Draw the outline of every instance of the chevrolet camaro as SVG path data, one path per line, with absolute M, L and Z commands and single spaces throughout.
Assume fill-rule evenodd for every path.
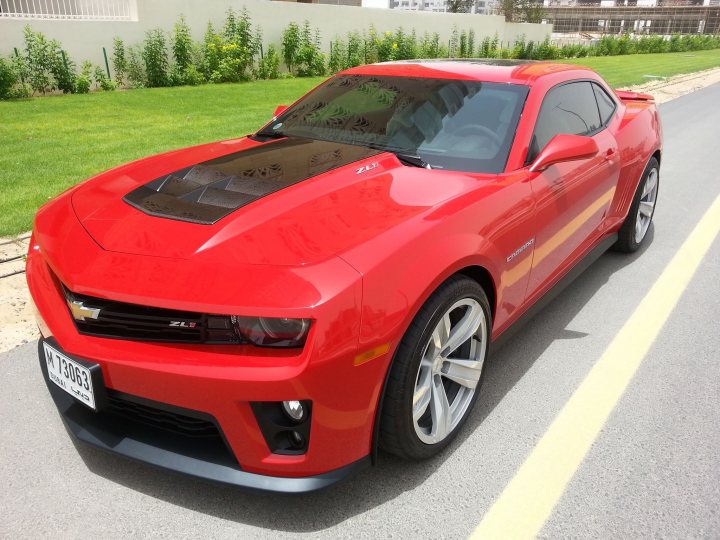
M 70 435 L 94 446 L 147 463 L 214 481 L 265 491 L 304 492 L 326 487 L 375 459 L 378 448 L 415 461 L 435 455 L 458 435 L 479 397 L 487 353 L 607 248 L 633 253 L 646 240 L 657 198 L 662 145 L 660 121 L 652 96 L 614 90 L 592 70 L 570 65 L 497 60 L 398 62 L 357 67 L 333 76 L 289 107 L 279 106 L 270 122 L 252 135 L 169 152 L 117 167 L 71 188 L 37 211 L 27 262 L 27 278 L 40 327 L 39 359 L 47 386 Z

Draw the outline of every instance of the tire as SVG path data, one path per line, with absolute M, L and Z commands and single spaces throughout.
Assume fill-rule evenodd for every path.
M 426 459 L 438 453 L 454 439 L 469 415 L 480 392 L 484 363 L 487 357 L 491 326 L 491 311 L 485 291 L 477 282 L 465 276 L 455 275 L 442 284 L 426 302 L 415 317 L 398 347 L 391 366 L 380 418 L 380 448 L 403 458 L 413 460 Z M 417 404 L 413 404 L 415 395 L 419 396 Z
M 614 250 L 626 253 L 632 253 L 639 249 L 646 237 L 653 218 L 656 205 L 659 186 L 659 163 L 656 158 L 652 156 L 646 167 L 633 199 L 628 215 L 619 232 L 618 239 L 613 246 Z

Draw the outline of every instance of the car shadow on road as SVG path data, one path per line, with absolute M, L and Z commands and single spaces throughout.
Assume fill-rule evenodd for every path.
M 435 472 L 466 440 L 526 373 L 549 346 L 557 339 L 578 339 L 587 335 L 565 329 L 569 323 L 615 272 L 632 263 L 652 244 L 653 230 L 652 226 L 642 250 L 631 255 L 608 252 L 592 265 L 547 306 L 505 345 L 494 354 L 486 369 L 483 391 L 466 425 L 457 440 L 435 458 L 419 463 L 410 463 L 381 452 L 377 465 L 362 471 L 342 483 L 322 492 L 296 496 L 244 492 L 235 488 L 207 483 L 191 478 L 170 473 L 112 455 L 80 443 L 75 445 L 87 467 L 94 473 L 121 485 L 172 504 L 226 520 L 259 527 L 291 532 L 310 532 L 323 530 L 381 505 L 423 485 Z

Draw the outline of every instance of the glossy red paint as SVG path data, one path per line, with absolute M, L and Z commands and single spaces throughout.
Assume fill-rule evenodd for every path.
M 214 415 L 243 470 L 272 476 L 301 477 L 315 475 L 347 465 L 370 454 L 379 397 L 396 347 L 418 309 L 437 286 L 453 274 L 470 269 L 486 273 L 493 287 L 493 339 L 497 338 L 586 254 L 620 227 L 647 160 L 662 148 L 658 114 L 651 100 L 623 93 L 610 124 L 584 145 L 598 149 L 581 159 L 559 160 L 538 171 L 525 162 L 535 121 L 545 93 L 554 86 L 575 79 L 593 80 L 612 93 L 600 76 L 585 68 L 547 63 L 501 66 L 454 62 L 427 62 L 362 66 L 348 73 L 467 79 L 528 85 L 530 89 L 505 171 L 494 176 L 406 167 L 389 152 L 333 170 L 254 202 L 210 226 L 152 217 L 123 202 L 123 195 L 152 179 L 189 165 L 263 144 L 247 138 L 213 143 L 151 157 L 113 169 L 73 188 L 44 206 L 37 214 L 27 265 L 28 286 L 46 327 L 66 353 L 100 364 L 107 387 L 132 395 Z M 59 282 L 76 293 L 142 305 L 208 313 L 311 318 L 314 324 L 303 350 L 279 350 L 237 345 L 191 345 L 117 340 L 80 335 L 66 307 Z M 280 455 L 270 452 L 251 410 L 249 401 L 313 400 L 311 443 L 306 455 Z M 554 151 L 571 158 L 581 146 L 567 138 L 555 142 Z M 375 349 L 387 352 L 357 364 L 355 358 Z M 363 175 L 355 172 L 365 163 L 374 167 Z

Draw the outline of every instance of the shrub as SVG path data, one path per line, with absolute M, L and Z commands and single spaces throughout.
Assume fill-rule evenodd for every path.
M 378 55 L 377 44 L 379 43 L 377 31 L 372 24 L 369 29 L 363 35 L 364 62 L 368 64 L 374 63 L 378 61 Z
M 340 39 L 337 39 L 331 43 L 330 55 L 328 62 L 328 68 L 331 73 L 335 73 L 344 69 L 346 69 L 347 61 L 347 47 L 344 41 Z
M 76 81 L 76 92 L 82 94 L 88 93 L 90 91 L 92 82 L 92 71 L 93 67 L 91 62 L 85 61 L 82 65 L 80 75 L 77 76 Z
M 24 30 L 25 52 L 25 58 L 17 64 L 21 67 L 22 78 L 25 78 L 34 92 L 43 93 L 57 89 L 67 93 L 75 92 L 75 67 L 73 62 L 66 54 L 56 40 L 48 40 L 42 33 L 33 31 L 28 25 Z
M 127 50 L 127 77 L 130 84 L 131 88 L 142 88 L 146 86 L 147 79 L 145 70 L 145 66 L 142 55 L 142 48 L 138 45 L 134 45 Z
M 32 95 L 32 88 L 26 83 L 21 83 L 16 85 L 12 90 L 9 97 L 15 99 L 30 98 Z
M 192 85 L 197 85 L 207 82 L 204 74 L 200 72 L 198 66 L 202 66 L 203 62 L 202 55 L 198 53 L 197 48 L 192 40 L 190 29 L 185 20 L 184 16 L 181 15 L 178 21 L 175 25 L 172 40 L 172 50 L 174 63 L 169 73 L 169 83 L 171 86 Z
M 417 58 L 417 41 L 414 29 L 410 34 L 405 33 L 402 28 L 398 28 L 395 32 L 392 37 L 394 51 L 392 58 L 396 60 L 405 60 Z
M 191 64 L 193 44 L 189 27 L 186 22 L 184 16 L 181 15 L 174 28 L 172 49 L 176 67 L 181 72 L 186 71 Z
M 364 42 L 361 35 L 357 32 L 351 32 L 348 34 L 347 49 L 347 58 L 346 67 L 353 67 L 361 65 L 365 63 Z
M 50 66 L 52 62 L 50 55 L 50 45 L 43 34 L 33 32 L 29 25 L 24 28 L 25 49 L 27 72 L 27 79 L 30 86 L 34 92 L 45 93 L 51 84 Z
M 219 71 L 223 73 L 223 82 L 233 82 L 251 79 L 254 65 L 255 57 L 259 52 L 261 36 L 260 28 L 256 28 L 254 32 L 249 14 L 244 7 L 237 15 L 231 8 L 227 14 L 226 21 L 223 31 L 224 44 L 222 48 L 223 57 L 220 62 Z
M 181 70 L 177 64 L 173 66 L 169 75 L 169 82 L 171 86 L 196 86 L 207 82 L 202 71 L 201 73 L 194 64 L 190 64 L 185 70 Z
M 76 76 L 74 63 L 62 49 L 57 41 L 54 40 L 50 42 L 50 71 L 55 81 L 54 86 L 65 93 L 71 93 L 75 92 L 75 82 Z
M 251 79 L 254 74 L 255 56 L 259 54 L 261 39 L 261 31 L 259 27 L 253 29 L 248 12 L 244 9 L 237 15 L 231 8 L 227 13 L 226 20 L 221 33 L 215 32 L 214 28 L 209 23 L 202 46 L 202 58 L 201 69 L 206 79 L 212 82 L 236 82 Z
M 271 44 L 268 48 L 268 50 L 264 57 L 260 60 L 257 74 L 258 78 L 267 79 L 276 79 L 280 77 L 279 67 L 280 59 L 276 46 Z
M 616 50 L 618 55 L 623 55 L 632 54 L 634 51 L 634 43 L 627 34 L 624 34 L 617 39 L 617 46 Z
M 376 40 L 377 44 L 377 61 L 383 62 L 395 60 L 395 50 L 397 47 L 397 43 L 391 31 L 386 31 L 381 40 Z
M 0 99 L 7 99 L 11 97 L 13 88 L 17 83 L 19 79 L 12 63 L 0 57 Z
M 99 66 L 95 66 L 94 71 L 94 80 L 98 88 L 104 91 L 111 91 L 116 89 L 116 85 L 107 75 L 106 71 Z
M 169 66 L 167 44 L 165 34 L 161 29 L 154 29 L 147 32 L 142 51 L 142 56 L 145 66 L 146 87 L 160 87 L 169 85 Z
M 462 58 L 469 58 L 471 55 L 468 50 L 469 49 L 467 32 L 463 30 L 460 34 L 459 45 L 459 56 Z
M 286 27 L 282 34 L 282 43 L 281 48 L 283 60 L 288 69 L 288 71 L 292 73 L 298 59 L 301 42 L 300 28 L 297 24 L 293 22 Z
M 112 59 L 115 77 L 115 81 L 119 87 L 120 86 L 124 85 L 125 76 L 128 71 L 128 62 L 126 58 L 124 42 L 121 38 L 115 37 L 113 43 L 113 52 Z
M 221 36 L 215 32 L 212 23 L 208 23 L 202 46 L 203 50 L 203 57 L 202 70 L 204 75 L 207 80 L 211 79 L 213 72 L 217 71 L 222 57 L 222 51 L 223 41 Z
M 307 76 L 320 76 L 326 73 L 325 59 L 320 49 L 320 35 L 319 30 L 312 31 L 308 21 L 305 21 L 299 35 L 299 44 L 294 59 L 295 74 L 302 77 Z
M 425 33 L 420 40 L 417 51 L 419 58 L 426 59 L 438 58 L 439 54 L 440 46 L 439 34 L 435 33 L 431 34 Z
M 496 33 L 493 38 L 487 37 L 484 38 L 481 44 L 479 53 L 481 57 L 486 58 L 493 58 L 497 56 L 498 45 L 499 43 L 499 39 Z
M 459 54 L 460 50 L 460 39 L 457 27 L 453 26 L 450 39 L 448 48 L 449 50 L 449 57 L 453 58 L 457 58 Z
M 515 42 L 512 49 L 511 54 L 511 58 L 516 59 L 522 59 L 527 58 L 526 53 L 526 44 L 524 35 L 520 35 Z

